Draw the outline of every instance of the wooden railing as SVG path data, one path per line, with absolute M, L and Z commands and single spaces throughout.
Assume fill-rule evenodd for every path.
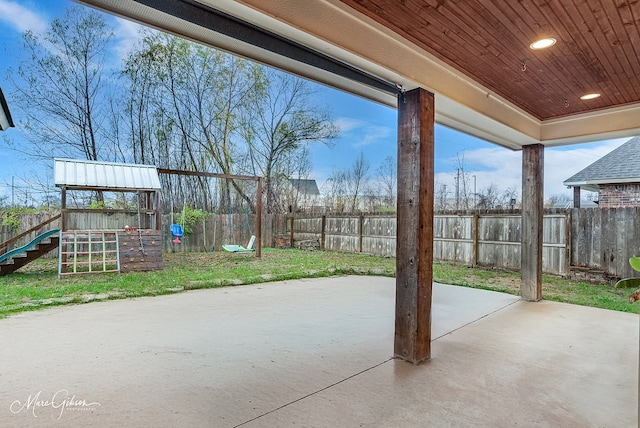
M 57 220 L 62 216 L 59 214 L 33 227 L 28 230 L 23 232 L 16 236 L 11 238 L 8 240 L 0 244 L 0 255 L 6 253 L 9 245 L 13 243 L 35 231 L 51 223 L 56 220 Z

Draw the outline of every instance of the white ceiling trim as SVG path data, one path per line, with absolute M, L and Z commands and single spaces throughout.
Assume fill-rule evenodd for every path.
M 546 121 L 542 123 L 541 136 L 545 146 L 553 146 L 592 141 L 636 136 L 640 134 L 640 104 L 626 106 L 607 109 L 591 113 L 575 115 Z

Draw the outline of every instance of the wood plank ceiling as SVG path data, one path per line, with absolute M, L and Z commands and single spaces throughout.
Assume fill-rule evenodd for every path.
M 640 102 L 640 0 L 408 0 L 340 0 L 345 4 L 364 14 L 410 41 L 459 71 L 469 76 L 538 119 L 543 120 Z M 543 50 L 531 50 L 529 44 L 543 37 L 554 37 L 558 42 L 553 46 Z M 592 92 L 601 93 L 600 97 L 585 102 L 579 97 Z

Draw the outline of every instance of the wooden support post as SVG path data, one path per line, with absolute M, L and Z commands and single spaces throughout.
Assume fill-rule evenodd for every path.
M 573 207 L 576 208 L 580 208 L 581 192 L 581 187 L 579 186 L 577 186 L 573 188 Z
M 66 199 L 67 198 L 66 187 L 61 187 L 61 208 L 60 229 L 63 233 L 67 230 L 66 221 L 67 208 Z M 67 255 L 62 250 L 60 253 L 61 265 L 60 273 L 67 273 L 67 264 L 66 266 L 67 259 Z M 62 238 L 59 242 L 59 245 L 62 246 L 63 244 Z
M 262 179 L 258 177 L 257 181 L 256 196 L 256 229 L 255 252 L 257 258 L 261 258 L 262 242 Z
M 360 214 L 359 218 L 358 227 L 359 233 L 358 238 L 358 249 L 359 253 L 363 253 L 363 235 L 364 215 Z
M 572 246 L 571 242 L 572 238 L 571 232 L 572 222 L 572 215 L 570 210 L 569 212 L 565 213 L 565 273 L 564 277 L 569 278 L 571 273 L 570 269 L 571 263 L 571 258 Z
M 163 228 L 162 227 L 162 213 L 160 207 L 160 193 L 161 192 L 158 191 L 154 192 L 154 202 L 155 224 L 155 230 L 159 230 L 160 232 Z
M 60 221 L 61 227 L 61 231 L 66 231 L 66 195 L 66 188 L 62 186 L 61 191 L 61 217 Z
M 397 200 L 396 302 L 394 356 L 416 364 L 430 359 L 433 256 L 434 175 L 434 95 L 419 88 L 399 95 L 398 102 L 398 149 Z
M 472 231 L 473 239 L 473 259 L 472 263 L 473 267 L 477 267 L 479 255 L 478 256 L 479 246 L 479 232 L 478 228 L 479 222 L 479 214 L 474 213 L 473 218 L 473 227 Z
M 542 297 L 542 251 L 543 229 L 543 194 L 544 146 L 540 144 L 533 144 L 523 146 L 522 189 L 523 194 L 522 209 L 522 235 L 521 258 L 521 285 L 520 290 L 522 298 L 529 301 L 539 301 Z
M 321 231 L 320 248 L 321 250 L 325 250 L 326 229 L 326 215 L 322 215 L 321 224 Z
M 294 216 L 295 215 L 291 214 L 290 221 L 290 242 L 291 248 L 295 248 L 294 241 Z

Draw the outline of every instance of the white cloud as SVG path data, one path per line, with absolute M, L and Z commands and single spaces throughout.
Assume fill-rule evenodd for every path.
M 13 2 L 5 0 L 0 0 L 0 20 L 12 27 L 17 31 L 21 33 L 30 30 L 37 34 L 44 33 L 48 26 L 47 20 L 23 5 Z
M 386 139 L 393 134 L 393 130 L 388 127 L 373 125 L 369 125 L 361 129 L 362 135 L 360 139 L 353 144 L 354 148 L 364 147 L 382 140 Z
M 116 18 L 116 27 L 114 30 L 114 34 L 117 41 L 116 45 L 114 49 L 117 55 L 120 60 L 125 60 L 130 52 L 134 49 L 139 39 L 141 30 L 146 29 L 152 31 L 156 31 L 132 21 L 120 18 Z
M 553 195 L 565 194 L 572 197 L 572 190 L 567 189 L 562 183 L 572 176 L 615 149 L 628 140 L 628 138 L 604 141 L 594 144 L 585 144 L 573 146 L 569 148 L 551 148 L 545 150 L 545 196 L 549 197 Z
M 345 117 L 341 117 L 334 121 L 335 124 L 339 129 L 341 133 L 351 132 L 352 130 L 361 128 L 367 125 L 367 122 L 357 119 L 349 118 Z
M 354 148 L 361 148 L 378 142 L 384 140 L 386 140 L 395 133 L 395 130 L 389 127 L 376 125 L 362 120 L 347 117 L 343 117 L 333 121 L 340 130 L 341 134 L 349 134 L 349 140 L 354 142 L 350 145 Z
M 610 140 L 594 143 L 545 149 L 544 183 L 545 199 L 558 195 L 572 197 L 572 192 L 563 185 L 564 181 L 613 150 L 628 140 L 624 139 Z M 495 147 L 464 151 L 465 173 L 468 178 L 469 192 L 472 192 L 473 180 L 472 176 L 476 175 L 476 186 L 478 192 L 493 184 L 501 191 L 514 187 L 521 195 L 522 152 Z M 455 192 L 455 171 L 436 174 L 436 182 L 438 186 L 446 184 L 448 193 Z

